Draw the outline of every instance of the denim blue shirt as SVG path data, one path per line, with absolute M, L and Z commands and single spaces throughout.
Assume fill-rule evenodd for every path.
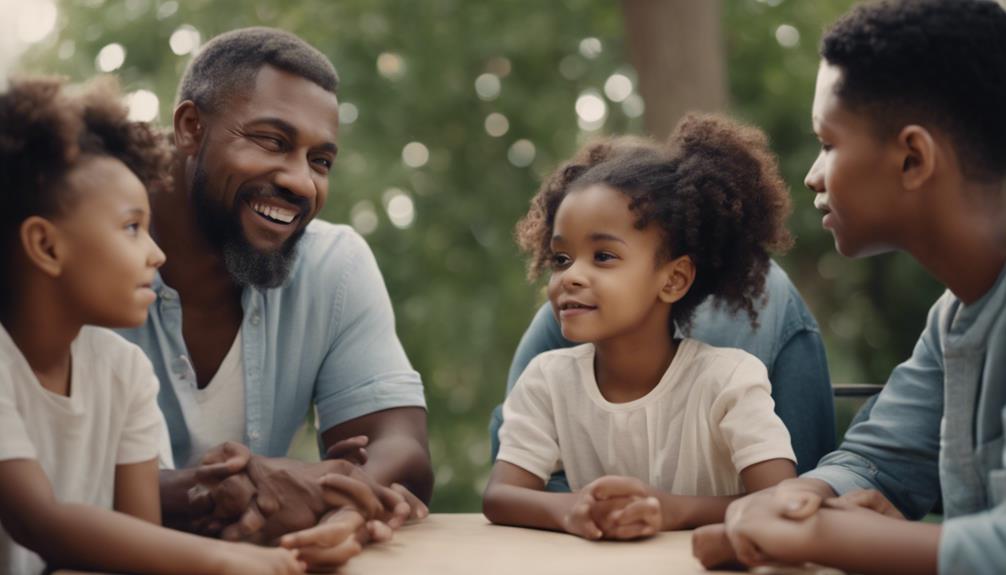
M 850 428 L 839 450 L 824 457 L 819 468 L 804 475 L 825 481 L 841 494 L 854 489 L 878 489 L 909 518 L 919 518 L 928 512 L 941 493 L 945 517 L 939 551 L 939 573 L 1003 573 L 1006 569 L 1006 476 L 1003 432 L 1006 415 L 1006 267 L 993 287 L 979 300 L 967 306 L 948 291 L 931 308 L 925 328 L 910 358 L 894 370 L 867 419 Z
M 708 300 L 697 308 L 689 336 L 714 346 L 740 348 L 759 358 L 768 369 L 776 411 L 790 432 L 800 471 L 812 469 L 820 458 L 835 447 L 834 405 L 824 348 L 817 324 L 789 276 L 773 261 L 766 278 L 765 299 L 759 303 L 759 328 L 753 328 L 745 312 L 734 314 Z M 508 393 L 527 365 L 539 353 L 553 349 L 577 345 L 562 337 L 561 330 L 548 302 L 539 310 L 521 340 L 512 362 L 508 378 Z M 497 407 L 489 424 L 493 460 L 498 452 L 498 430 L 502 422 L 501 408 Z
M 268 456 L 285 456 L 292 439 L 313 404 L 317 408 L 318 426 L 322 431 L 346 421 L 384 409 L 413 406 L 426 407 L 420 375 L 413 370 L 396 335 L 393 310 L 375 258 L 362 237 L 349 227 L 316 220 L 309 224 L 299 244 L 296 258 L 286 283 L 275 289 L 244 288 L 242 296 L 243 320 L 240 327 L 245 390 L 246 444 L 256 453 Z M 165 284 L 158 275 L 153 286 L 157 296 L 144 326 L 119 332 L 140 346 L 150 358 L 161 384 L 158 401 L 168 423 L 175 461 L 189 461 L 191 442 L 182 407 L 195 396 L 196 378 L 182 334 L 182 310 L 178 292 Z

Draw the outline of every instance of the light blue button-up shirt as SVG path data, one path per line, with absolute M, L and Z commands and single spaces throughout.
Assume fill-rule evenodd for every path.
M 420 375 L 413 370 L 396 335 L 393 310 L 375 258 L 363 238 L 350 227 L 316 220 L 309 225 L 299 244 L 295 263 L 285 284 L 274 289 L 245 288 L 241 297 L 244 314 L 240 329 L 245 390 L 246 443 L 254 453 L 270 456 L 285 456 L 294 435 L 313 404 L 317 408 L 319 429 L 324 431 L 343 422 L 384 409 L 417 406 L 426 408 Z M 119 332 L 143 348 L 150 359 L 161 384 L 158 402 L 167 419 L 175 461 L 190 461 L 191 441 L 182 406 L 195 399 L 196 379 L 182 335 L 182 310 L 178 292 L 163 283 L 158 274 L 153 286 L 158 296 L 150 308 L 147 322 L 143 326 Z
M 945 517 L 939 551 L 939 573 L 1006 573 L 1006 470 L 1004 466 L 1004 422 L 1006 418 L 1006 267 L 993 287 L 981 299 L 967 306 L 948 291 L 929 311 L 927 324 L 910 359 L 896 367 L 866 420 L 850 428 L 840 448 L 822 459 L 819 467 L 803 476 L 824 480 L 840 494 L 855 489 L 878 489 L 909 518 L 919 518 L 928 512 L 941 494 Z

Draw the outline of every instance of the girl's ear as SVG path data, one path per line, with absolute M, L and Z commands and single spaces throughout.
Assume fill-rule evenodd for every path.
M 21 223 L 19 236 L 21 245 L 29 262 L 47 275 L 54 278 L 61 274 L 65 256 L 65 244 L 64 239 L 58 228 L 51 221 L 39 216 L 31 216 Z
M 666 274 L 664 284 L 659 294 L 661 301 L 672 304 L 680 300 L 687 293 L 695 279 L 695 265 L 689 256 L 681 256 L 665 264 L 665 270 Z

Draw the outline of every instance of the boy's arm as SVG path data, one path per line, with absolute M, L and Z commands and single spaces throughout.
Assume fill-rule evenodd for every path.
M 899 573 L 916 574 L 937 573 L 941 528 L 937 525 L 909 522 L 868 511 L 853 511 L 822 509 L 806 520 L 796 521 L 778 518 L 739 526 L 740 531 L 753 542 L 770 560 L 793 564 L 810 562 L 839 568 L 849 572 L 887 574 Z
M 117 465 L 115 470 L 114 505 L 115 510 L 149 522 L 157 525 L 161 525 L 161 509 L 159 497 L 159 479 L 158 459 L 130 464 L 123 464 Z
M 66 566 L 94 570 L 139 573 L 216 573 L 235 572 L 235 565 L 228 565 L 243 558 L 227 543 L 206 539 L 162 528 L 129 516 L 93 506 L 60 502 L 55 497 L 45 473 L 35 460 L 24 459 L 0 461 L 0 522 L 17 543 L 36 552 L 52 567 Z M 247 559 L 261 562 L 256 572 L 295 573 L 300 567 L 291 555 L 284 557 L 269 550 L 256 551 L 249 547 Z M 289 568 L 266 571 L 265 559 L 276 566 L 278 560 Z M 257 553 L 262 553 L 263 557 L 252 557 Z

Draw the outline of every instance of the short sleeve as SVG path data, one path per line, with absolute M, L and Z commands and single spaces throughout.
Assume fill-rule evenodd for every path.
M 0 365 L 0 461 L 16 459 L 37 459 L 36 451 L 27 433 L 22 417 L 17 408 L 13 382 L 7 366 Z
M 548 389 L 541 356 L 534 359 L 520 377 L 503 404 L 504 421 L 499 433 L 500 449 L 497 459 L 511 463 L 546 481 L 557 468 L 560 458 L 560 454 L 551 396 Z
M 772 459 L 786 459 L 796 461 L 789 434 L 781 419 L 776 415 L 766 368 L 761 362 L 752 356 L 746 355 L 736 366 L 720 394 L 713 403 L 712 413 L 724 440 L 730 450 L 732 461 L 738 473 L 749 466 Z
M 130 392 L 126 408 L 128 415 L 125 420 L 116 456 L 116 464 L 122 465 L 142 462 L 157 458 L 161 467 L 171 467 L 170 444 L 166 444 L 167 430 L 165 421 L 157 403 L 159 384 L 150 362 L 139 348 L 134 348 L 131 353 L 130 362 L 131 367 L 124 385 Z
M 396 334 L 393 308 L 375 258 L 363 239 L 354 233 L 344 248 L 352 251 L 345 269 L 340 270 L 340 284 L 332 322 L 335 326 L 333 340 L 319 371 L 315 395 L 315 401 L 319 417 L 319 428 L 322 432 L 340 423 L 382 410 L 401 407 L 426 407 L 421 377 L 412 367 Z

